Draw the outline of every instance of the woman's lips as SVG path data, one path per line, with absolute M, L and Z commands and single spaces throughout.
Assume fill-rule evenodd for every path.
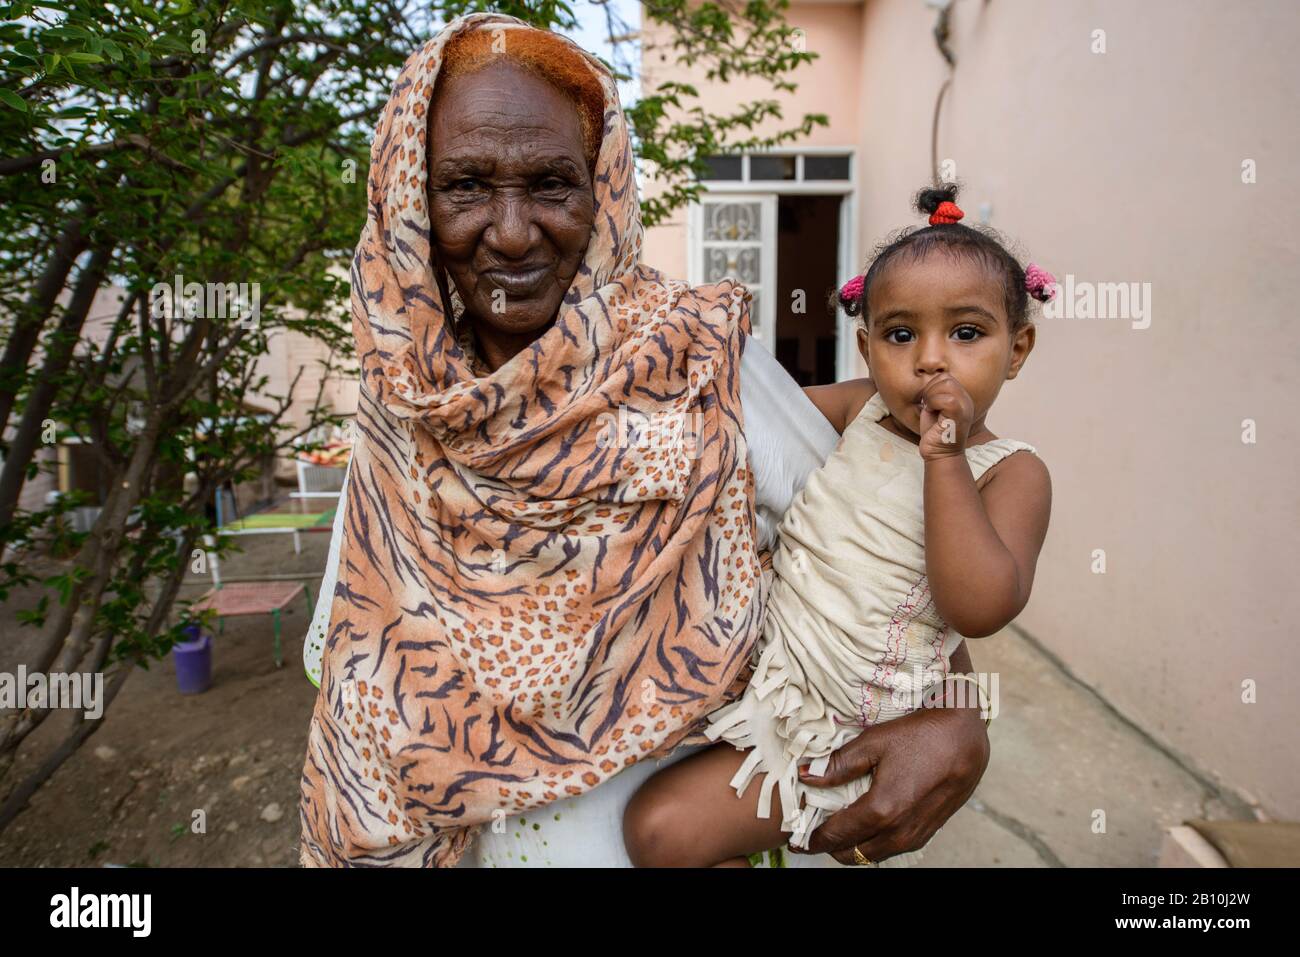
M 506 292 L 508 296 L 525 297 L 537 291 L 542 286 L 550 271 L 548 266 L 538 266 L 533 268 L 512 270 L 504 269 L 493 269 L 485 271 L 484 276 L 495 286 Z

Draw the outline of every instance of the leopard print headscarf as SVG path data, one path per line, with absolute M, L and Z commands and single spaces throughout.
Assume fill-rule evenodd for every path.
M 696 289 L 641 264 L 642 230 L 630 139 L 612 77 L 598 60 L 583 52 L 605 90 L 605 124 L 594 175 L 595 221 L 584 260 L 551 329 L 493 373 L 476 365 L 465 338 L 453 334 L 433 272 L 426 188 L 426 117 L 445 44 L 457 31 L 496 28 L 508 31 L 535 29 L 510 16 L 477 13 L 453 21 L 405 63 L 373 137 L 368 216 L 352 268 L 352 310 L 361 371 L 361 391 L 337 579 L 302 782 L 303 863 L 309 865 L 452 865 L 463 855 L 476 826 L 587 791 L 632 764 L 697 739 L 702 717 L 739 692 L 764 605 L 739 390 L 740 351 L 749 328 L 749 292 L 729 280 Z

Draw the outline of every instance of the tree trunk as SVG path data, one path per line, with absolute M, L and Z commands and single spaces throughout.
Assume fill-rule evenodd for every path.
M 50 341 L 39 380 L 28 395 L 20 423 L 7 452 L 0 476 L 0 527 L 7 525 L 13 517 L 30 462 L 41 443 L 43 424 L 58 393 L 80 337 L 80 333 L 97 291 L 103 282 L 111 252 L 109 248 L 101 247 L 94 250 L 89 261 L 77 281 L 70 301 Z
M 26 370 L 44 324 L 51 313 L 76 259 L 85 248 L 87 241 L 82 231 L 83 218 L 77 217 L 72 220 L 57 241 L 53 253 L 30 298 L 26 310 L 16 321 L 0 359 L 0 367 L 5 377 L 0 383 L 0 438 L 4 435 L 13 406 L 22 384 L 21 370 Z
M 130 512 L 138 503 L 147 473 L 152 464 L 162 425 L 161 416 L 155 411 L 139 437 L 128 466 L 117 476 L 93 529 L 72 561 L 73 566 L 88 570 L 86 578 L 75 583 L 70 590 L 67 600 L 54 606 L 42 627 L 38 643 L 38 659 L 28 671 L 66 671 L 79 662 L 86 651 L 103 592 L 110 583 Z M 12 753 L 26 736 L 44 719 L 46 712 L 29 710 L 0 717 L 0 780 L 7 771 Z

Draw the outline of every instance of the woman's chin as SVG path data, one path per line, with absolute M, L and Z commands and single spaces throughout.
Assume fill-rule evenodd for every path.
M 479 313 L 483 318 L 479 319 L 480 331 L 485 327 L 498 335 L 517 337 L 542 333 L 550 324 L 558 311 L 558 306 L 552 307 L 542 303 L 535 304 L 524 303 L 512 305 L 507 311 L 498 313 L 490 309 Z

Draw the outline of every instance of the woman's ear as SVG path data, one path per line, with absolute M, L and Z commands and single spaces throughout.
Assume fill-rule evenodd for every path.
M 1036 340 L 1036 327 L 1031 323 L 1026 323 L 1026 325 L 1012 335 L 1011 359 L 1006 377 L 1007 380 L 1014 379 L 1017 375 L 1033 348 Z

